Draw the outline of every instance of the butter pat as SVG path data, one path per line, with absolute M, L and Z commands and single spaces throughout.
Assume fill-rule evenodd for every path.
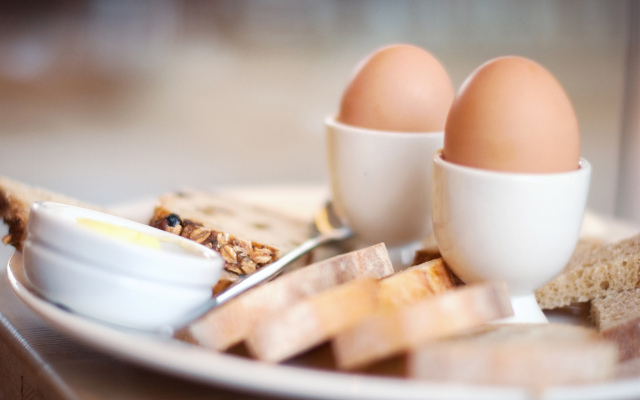
M 87 218 L 78 217 L 76 220 L 79 225 L 113 238 L 138 245 L 143 247 L 161 250 L 161 245 L 159 239 L 150 235 L 137 231 L 133 229 L 113 224 Z

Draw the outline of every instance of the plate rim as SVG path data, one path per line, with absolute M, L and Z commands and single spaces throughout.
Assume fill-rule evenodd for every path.
M 525 388 L 436 383 L 393 377 L 375 377 L 358 374 L 351 374 L 300 367 L 264 363 L 210 350 L 174 339 L 107 325 L 62 309 L 44 299 L 31 288 L 22 269 L 22 254 L 16 250 L 8 261 L 6 271 L 10 286 L 20 301 L 56 330 L 61 331 L 89 346 L 122 360 L 201 383 L 267 395 L 283 395 L 307 398 L 342 399 L 388 399 L 390 395 L 395 399 L 454 399 L 463 398 L 486 399 L 527 399 L 531 397 Z M 243 370 L 242 378 L 230 371 Z
M 22 266 L 22 254 L 16 250 L 7 262 L 6 274 L 11 288 L 21 302 L 51 326 L 92 348 L 110 355 L 120 360 L 210 386 L 219 386 L 260 395 L 282 395 L 303 398 L 369 400 L 394 398 L 398 400 L 426 399 L 457 399 L 461 398 L 478 399 L 604 399 L 619 398 L 637 398 L 640 394 L 640 378 L 630 378 L 586 385 L 549 387 L 540 392 L 532 392 L 522 387 L 513 387 L 431 382 L 414 379 L 363 375 L 276 364 L 269 364 L 218 352 L 170 338 L 113 326 L 81 316 L 60 308 L 43 298 L 31 288 Z M 250 373 L 239 375 L 230 372 L 239 370 Z

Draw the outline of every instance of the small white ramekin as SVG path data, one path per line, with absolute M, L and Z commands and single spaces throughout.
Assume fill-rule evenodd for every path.
M 99 320 L 136 329 L 152 330 L 184 322 L 183 317 L 212 298 L 212 288 L 218 280 L 224 262 L 218 253 L 187 239 L 142 224 L 100 212 L 54 203 L 44 202 L 33 205 L 27 230 L 28 234 L 23 250 L 25 274 L 37 292 L 49 300 L 62 305 L 80 314 Z M 77 218 L 84 218 L 134 230 L 158 239 L 161 249 L 149 248 L 90 229 L 78 223 Z

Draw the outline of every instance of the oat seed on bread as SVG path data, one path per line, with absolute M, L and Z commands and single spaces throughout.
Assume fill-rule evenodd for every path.
M 640 286 L 640 234 L 630 238 L 612 243 L 606 243 L 598 239 L 580 239 L 570 260 L 561 273 L 548 283 L 536 291 L 536 297 L 541 308 L 550 309 L 587 301 L 634 288 Z
M 248 274 L 274 261 L 309 237 L 312 232 L 309 223 L 292 217 L 245 202 L 223 194 L 194 191 L 182 191 L 161 196 L 156 205 L 150 225 L 190 239 L 219 251 L 226 261 L 225 269 L 236 274 Z
M 92 209 L 105 212 L 105 210 L 98 206 L 89 204 L 40 188 L 28 185 L 11 179 L 6 177 L 0 176 L 0 215 L 9 228 L 9 233 L 2 239 L 4 244 L 13 246 L 18 250 L 22 250 L 22 246 L 26 235 L 26 230 L 31 207 L 36 201 L 50 201 Z

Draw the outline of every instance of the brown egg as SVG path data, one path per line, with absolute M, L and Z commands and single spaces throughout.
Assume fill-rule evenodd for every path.
M 400 44 L 384 47 L 371 54 L 359 64 L 352 79 L 343 95 L 337 120 L 345 124 L 376 130 L 408 132 L 430 132 L 443 130 L 449 108 L 454 97 L 454 90 L 448 74 L 438 60 L 428 52 L 416 46 Z
M 570 171 L 578 168 L 580 153 L 579 128 L 574 110 L 568 97 L 559 83 L 545 68 L 530 60 L 519 57 L 504 57 L 489 61 L 474 71 L 461 87 L 451 108 L 446 122 L 443 157 L 447 161 L 466 166 L 490 170 L 529 173 L 548 173 Z

